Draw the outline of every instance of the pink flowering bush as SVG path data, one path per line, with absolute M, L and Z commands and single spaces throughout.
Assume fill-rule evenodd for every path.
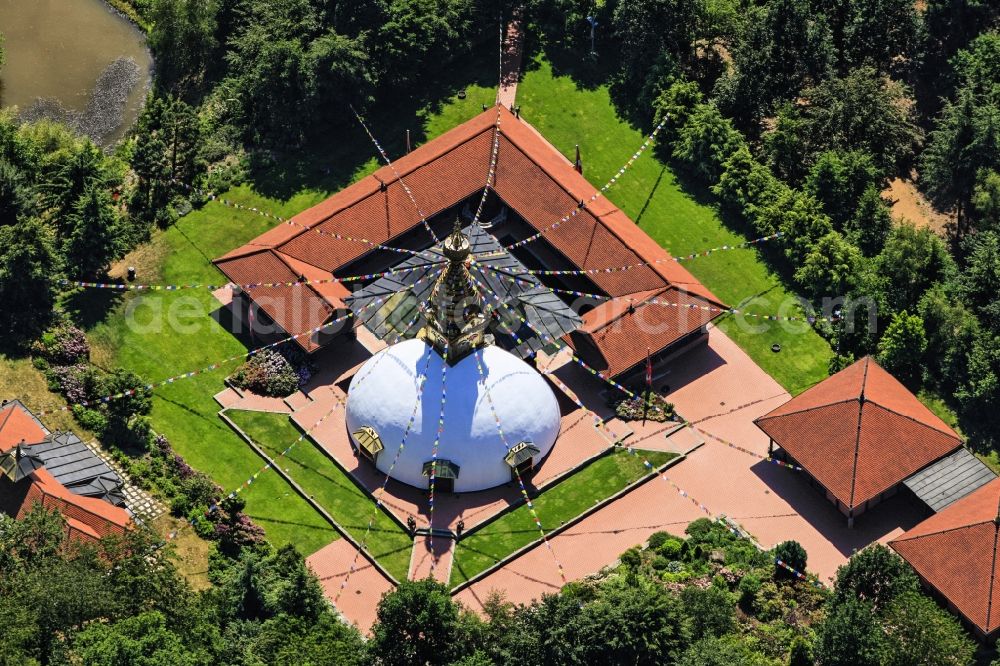
M 56 326 L 43 333 L 41 337 L 32 344 L 31 348 L 32 354 L 43 359 L 50 364 L 60 366 L 70 366 L 89 359 L 90 348 L 83 331 L 71 324 L 65 323 Z
M 255 354 L 230 377 L 230 381 L 239 388 L 245 389 L 261 395 L 277 397 L 285 397 L 297 390 L 300 385 L 300 375 L 292 364 L 280 353 L 272 349 L 265 349 Z

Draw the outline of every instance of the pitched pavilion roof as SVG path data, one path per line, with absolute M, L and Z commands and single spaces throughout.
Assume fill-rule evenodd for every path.
M 697 296 L 673 286 L 639 293 L 627 299 L 608 301 L 585 313 L 581 330 L 569 336 L 569 343 L 591 365 L 611 376 L 617 376 L 646 361 L 648 353 L 654 354 L 713 320 L 719 313 L 703 310 L 704 301 Z M 673 305 L 660 305 L 665 302 Z
M 128 512 L 101 499 L 81 495 L 66 487 L 45 467 L 34 469 L 28 477 L 15 483 L 0 474 L 0 511 L 19 519 L 37 502 L 51 509 L 59 509 L 66 520 L 67 531 L 71 536 L 93 539 L 124 531 L 132 519 Z M 22 441 L 30 445 L 23 450 L 32 453 L 36 445 L 43 454 L 57 455 L 59 449 L 54 445 L 70 441 L 65 434 L 57 434 L 54 439 L 37 418 L 17 399 L 0 406 L 0 454 L 14 447 Z M 71 476 L 69 468 L 62 470 L 62 465 L 55 457 L 51 457 L 57 472 L 64 471 L 78 484 L 86 479 Z M 78 489 L 96 495 L 89 486 Z M 110 498 L 117 494 L 109 487 L 106 493 Z M 105 475 L 99 475 L 102 482 L 108 480 Z
M 911 475 L 960 447 L 962 442 L 957 434 L 922 404 L 914 395 L 867 356 L 754 421 L 756 425 L 792 456 L 845 505 L 854 508 L 888 490 Z
M 421 224 L 415 208 L 390 167 L 384 167 L 214 262 L 235 283 L 276 282 L 296 279 L 306 265 L 314 268 L 316 277 L 327 277 L 372 251 L 366 244 L 330 237 L 329 232 L 388 244 Z M 694 301 L 697 305 L 719 307 L 721 302 L 611 202 L 601 196 L 561 226 L 547 231 L 540 242 L 548 243 L 579 269 L 601 269 L 650 262 L 658 262 L 624 271 L 596 272 L 588 276 L 601 292 L 615 298 L 646 291 L 661 291 L 661 299 Z M 528 124 L 501 107 L 499 151 L 493 192 L 535 230 L 547 229 L 597 192 L 572 166 L 565 158 Z M 393 162 L 429 219 L 482 191 L 491 156 L 496 109 L 490 109 Z M 298 286 L 249 290 L 251 298 L 273 297 L 276 322 L 293 335 L 319 325 L 335 310 L 340 309 L 346 296 Z M 626 365 L 632 358 L 601 340 L 597 343 L 613 368 Z M 689 331 L 668 331 L 652 340 L 655 352 Z M 689 318 L 692 329 L 707 316 Z M 278 309 L 300 313 L 294 317 L 277 314 Z
M 898 553 L 917 571 L 924 580 L 955 606 L 962 615 L 985 634 L 990 634 L 1000 628 L 1000 574 L 998 556 L 998 533 L 1000 529 L 1000 479 L 996 479 L 924 521 L 889 544 Z

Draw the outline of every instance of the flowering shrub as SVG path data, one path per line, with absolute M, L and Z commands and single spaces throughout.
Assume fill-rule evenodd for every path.
M 61 393 L 69 403 L 74 404 L 90 400 L 99 396 L 100 378 L 95 368 L 84 364 L 63 366 L 52 366 L 46 372 L 46 376 L 50 390 Z
M 655 393 L 647 393 L 648 400 L 644 406 L 644 395 L 637 395 L 636 397 L 624 399 L 617 403 L 615 410 L 618 417 L 626 421 L 640 420 L 644 419 L 656 422 L 664 422 L 675 419 L 676 414 L 673 404 L 666 401 L 664 397 Z
M 42 358 L 50 364 L 62 366 L 70 366 L 89 359 L 90 348 L 83 331 L 71 324 L 65 323 L 56 326 L 43 333 L 41 337 L 32 344 L 31 349 L 33 354 Z
M 266 349 L 254 355 L 231 376 L 230 381 L 236 386 L 263 395 L 277 397 L 285 397 L 296 391 L 300 384 L 300 375 L 289 361 L 280 353 L 271 349 Z

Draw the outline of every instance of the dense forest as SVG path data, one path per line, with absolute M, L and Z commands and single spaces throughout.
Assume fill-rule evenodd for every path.
M 945 403 L 976 450 L 990 455 L 1000 444 L 1000 209 L 1000 3 L 989 0 L 539 0 L 501 4 L 472 0 L 115 0 L 147 30 L 156 61 L 155 88 L 134 130 L 114 151 L 105 152 L 56 123 L 21 124 L 11 112 L 0 113 L 0 332 L 4 347 L 36 350 L 39 367 L 70 400 L 135 389 L 133 399 L 73 412 L 87 429 L 161 452 L 156 466 L 181 465 L 143 420 L 150 407 L 140 378 L 115 368 L 100 369 L 65 356 L 75 343 L 71 304 L 60 299 L 60 280 L 101 279 L 114 261 L 203 202 L 199 190 L 220 190 L 243 181 L 282 151 L 295 151 L 354 122 L 352 108 L 375 110 L 386 103 L 403 112 L 436 102 L 443 81 L 461 80 L 469 57 L 495 58 L 497 22 L 521 10 L 528 42 L 526 62 L 541 52 L 584 84 L 609 83 L 619 114 L 646 131 L 662 123 L 657 149 L 698 195 L 718 204 L 728 224 L 752 237 L 782 232 L 761 256 L 822 314 L 838 316 L 816 325 L 837 352 L 831 372 L 868 353 L 914 390 Z M 476 664 L 536 663 L 733 664 L 968 664 L 976 649 L 956 621 L 921 592 L 909 567 L 882 547 L 866 549 L 840 570 L 833 591 L 782 575 L 768 555 L 718 525 L 698 521 L 683 538 L 661 533 L 606 572 L 525 607 L 490 599 L 485 619 L 457 607 L 443 588 L 431 582 L 406 583 L 383 600 L 371 640 L 340 622 L 296 550 L 271 548 L 234 504 L 203 529 L 216 535 L 208 591 L 194 592 L 175 569 L 171 549 L 145 530 L 90 548 L 63 544 L 58 520 L 41 511 L 18 523 L 0 517 L 0 663 L 173 664 Z M 911 179 L 951 222 L 945 232 L 894 222 L 882 191 L 899 177 Z M 218 488 L 187 468 L 174 498 L 217 495 Z M 596 17 L 600 67 L 576 67 L 591 51 L 588 15 Z M 780 546 L 782 559 L 806 570 L 806 553 L 792 542 Z

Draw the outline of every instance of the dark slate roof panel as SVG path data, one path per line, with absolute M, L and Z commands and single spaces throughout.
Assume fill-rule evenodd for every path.
M 996 475 L 967 449 L 963 447 L 935 462 L 903 481 L 904 485 L 908 488 L 930 508 L 937 512 L 995 479 Z
M 122 501 L 120 489 L 122 481 L 114 471 L 73 433 L 61 432 L 50 436 L 42 442 L 27 447 L 31 453 L 41 459 L 49 473 L 61 484 L 75 494 L 90 497 L 97 497 L 119 505 Z

